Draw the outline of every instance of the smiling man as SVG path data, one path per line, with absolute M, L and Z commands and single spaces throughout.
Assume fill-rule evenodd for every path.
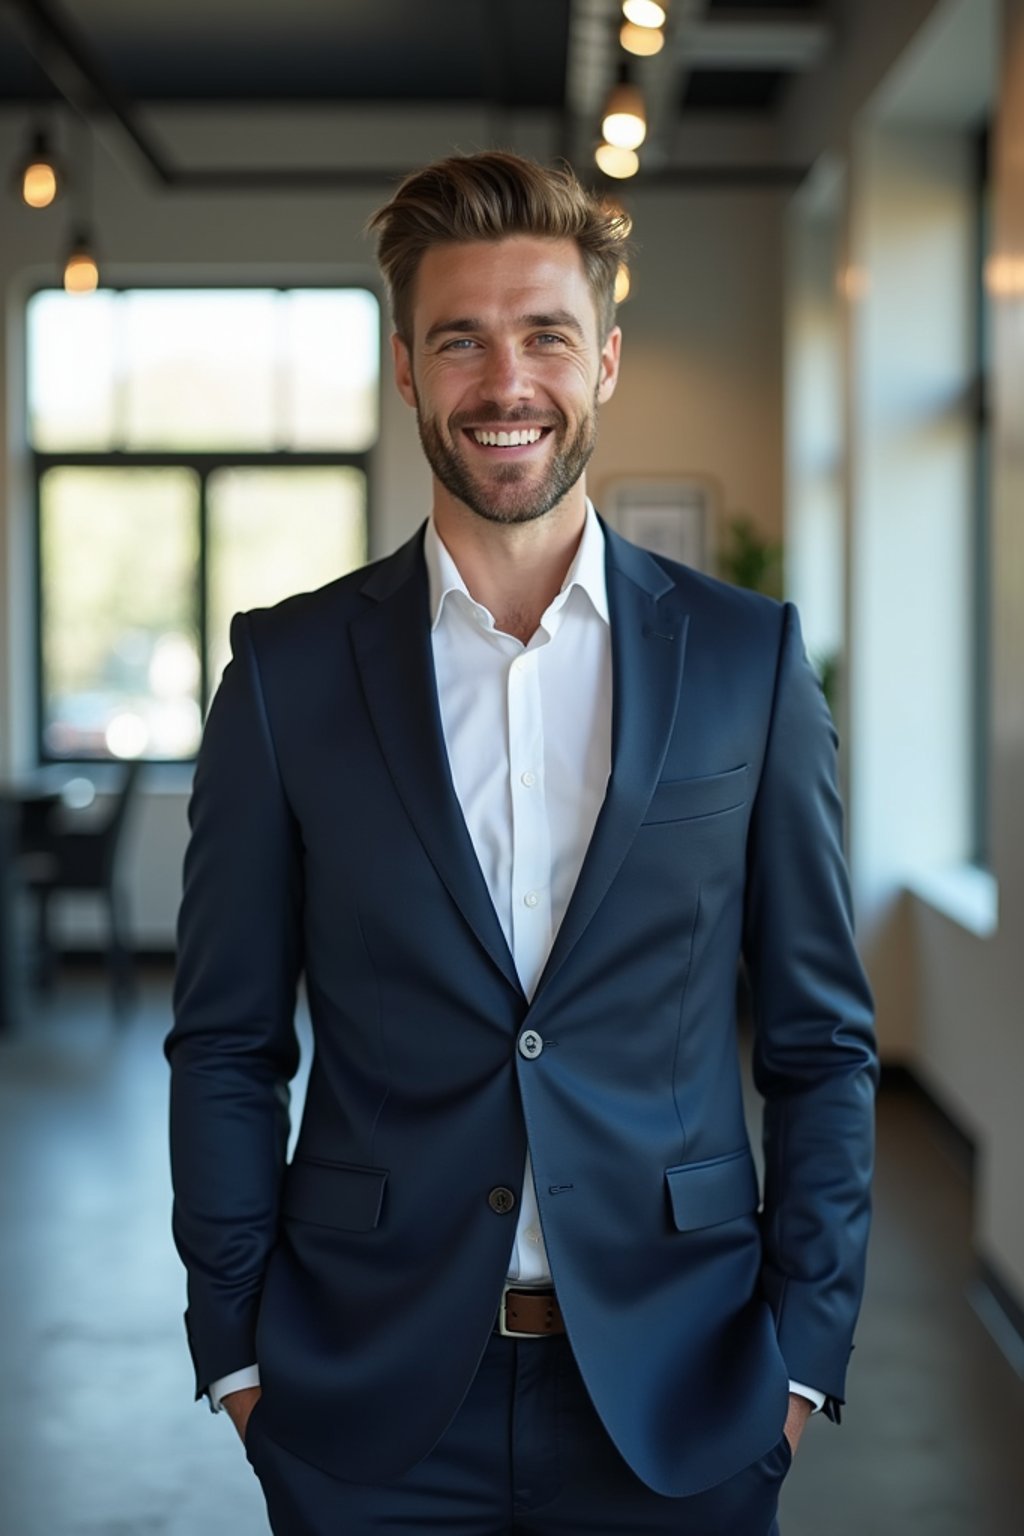
M 189 1273 L 188 1329 L 198 1390 L 232 1417 L 263 1487 L 276 1536 L 381 1532 L 770 1536 L 780 1487 L 811 1408 L 837 1419 L 864 1274 L 875 1072 L 870 996 L 855 954 L 834 773 L 835 735 L 790 607 L 733 589 L 627 544 L 599 520 L 583 480 L 621 357 L 612 292 L 627 229 L 570 175 L 503 153 L 442 161 L 410 176 L 372 221 L 393 312 L 396 387 L 415 412 L 434 483 L 430 518 L 398 553 L 316 592 L 233 621 L 233 657 L 208 719 L 190 813 L 171 1061 L 176 1240 Z M 766 1104 L 763 1208 L 743 1115 L 735 1026 L 736 968 L 744 957 L 756 1002 L 755 1078 Z M 294 997 L 304 971 L 316 1046 L 298 1144 L 286 1166 L 288 1082 L 297 1068 Z
M 574 241 L 514 236 L 494 244 L 439 245 L 423 254 L 416 280 L 421 338 L 393 337 L 397 382 L 404 399 L 416 409 L 422 445 L 447 508 L 466 509 L 489 522 L 529 522 L 567 504 L 580 516 L 583 503 L 583 472 L 597 442 L 597 406 L 613 394 L 618 370 L 620 331 L 599 320 Z

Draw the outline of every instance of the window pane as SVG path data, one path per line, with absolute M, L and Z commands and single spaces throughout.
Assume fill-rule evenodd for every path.
M 364 563 L 366 556 L 366 484 L 364 474 L 352 468 L 240 468 L 214 471 L 208 481 L 208 651 L 210 686 L 215 689 L 230 655 L 229 628 L 231 617 L 240 610 L 272 604 L 291 594 L 317 588 Z
M 27 307 L 29 439 L 39 451 L 83 451 L 108 448 L 115 432 L 115 295 L 106 291 L 70 296 L 62 292 L 45 291 L 32 296 Z
M 197 479 L 192 472 L 180 469 L 61 468 L 46 472 L 41 483 L 42 640 L 43 650 L 43 732 L 45 749 L 54 756 L 137 756 L 183 759 L 194 754 L 200 737 L 199 665 L 195 604 L 195 581 L 198 558 Z
M 335 291 L 304 290 L 281 295 L 286 314 L 285 341 L 284 439 L 292 449 L 362 451 L 374 441 L 378 432 L 379 306 L 374 296 L 363 289 Z
M 49 291 L 35 295 L 28 305 L 29 412 L 31 443 L 41 451 L 88 450 L 313 450 L 361 452 L 373 442 L 378 432 L 379 306 L 373 294 L 363 290 L 136 290 L 78 295 Z
M 137 291 L 124 294 L 125 446 L 134 449 L 276 448 L 275 360 L 278 352 L 279 308 L 274 291 Z

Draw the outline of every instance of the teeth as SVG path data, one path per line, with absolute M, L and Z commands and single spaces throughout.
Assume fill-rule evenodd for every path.
M 474 429 L 473 435 L 476 441 L 482 445 L 503 447 L 528 445 L 537 442 L 542 434 L 542 430 L 538 428 L 516 430 L 510 433 L 502 431 L 496 432 Z

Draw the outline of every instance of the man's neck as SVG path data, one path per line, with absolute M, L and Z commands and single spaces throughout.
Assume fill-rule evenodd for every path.
M 579 547 L 586 516 L 585 492 L 580 481 L 563 501 L 543 516 L 522 524 L 495 524 L 448 497 L 435 497 L 434 523 L 471 596 L 490 611 L 498 628 L 527 643 L 537 629 L 541 617 L 557 595 Z

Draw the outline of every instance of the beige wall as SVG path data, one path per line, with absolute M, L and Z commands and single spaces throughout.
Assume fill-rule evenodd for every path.
M 633 295 L 621 311 L 626 345 L 621 386 L 605 413 L 589 483 L 597 501 L 609 480 L 636 475 L 707 475 L 719 484 L 724 511 L 748 513 L 772 535 L 781 529 L 780 268 L 781 193 L 644 193 L 629 200 L 639 246 Z M 367 217 L 386 194 L 385 186 L 354 194 L 170 194 L 155 187 L 119 138 L 106 136 L 96 154 L 96 229 L 106 281 L 375 281 L 371 245 L 360 233 Z M 4 297 L 0 355 L 0 403 L 11 426 L 0 460 L 0 774 L 31 762 L 32 610 L 29 500 L 21 407 L 23 389 L 21 321 L 25 295 L 33 283 L 50 282 L 66 237 L 66 208 L 33 214 L 8 199 L 0 248 L 0 292 Z M 346 156 L 398 166 L 487 142 L 487 122 L 470 112 L 435 112 L 426 117 L 397 113 L 203 111 L 166 108 L 152 114 L 153 125 L 181 164 L 344 162 Z M 139 942 L 156 947 L 171 943 L 184 839 L 188 773 L 170 771 L 145 794 L 129 857 L 134 926 Z M 381 440 L 373 466 L 373 553 L 387 552 L 413 531 L 429 507 L 429 486 L 412 419 L 384 376 Z M 554 125 L 532 117 L 512 124 L 507 143 L 545 157 L 555 146 Z M 20 115 L 0 113 L 0 164 L 11 164 L 25 133 Z M 69 932 L 87 943 L 93 926 L 74 912 Z
M 623 371 L 618 392 L 603 414 L 599 446 L 590 471 L 590 486 L 599 503 L 603 482 L 612 476 L 700 474 L 719 482 L 719 512 L 726 517 L 745 512 L 769 535 L 781 534 L 781 239 L 784 199 L 778 192 L 639 193 L 628 198 L 638 244 L 633 295 L 620 311 L 624 334 Z

